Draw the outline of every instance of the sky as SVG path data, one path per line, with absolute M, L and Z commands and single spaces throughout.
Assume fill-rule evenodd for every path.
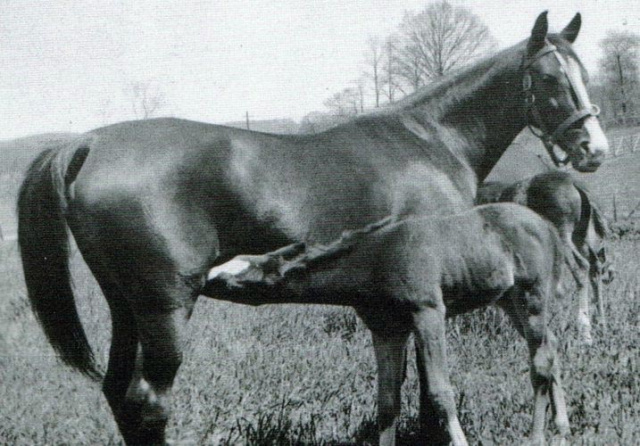
M 0 140 L 47 132 L 84 132 L 103 125 L 133 118 L 129 88 L 135 82 L 144 82 L 164 92 L 166 105 L 161 114 L 214 123 L 244 120 L 247 111 L 251 119 L 291 118 L 297 121 L 311 111 L 326 111 L 323 102 L 331 95 L 349 86 L 365 69 L 364 56 L 370 36 L 385 37 L 395 30 L 406 10 L 419 12 L 430 0 L 135 0 L 86 1 L 82 0 L 0 0 Z M 583 26 L 575 47 L 584 64 L 593 72 L 601 55 L 598 44 L 608 30 L 628 30 L 640 34 L 640 0 L 450 0 L 455 4 L 467 7 L 487 26 L 501 48 L 517 43 L 528 36 L 538 13 L 549 9 L 550 30 L 561 30 L 577 12 L 582 12 Z

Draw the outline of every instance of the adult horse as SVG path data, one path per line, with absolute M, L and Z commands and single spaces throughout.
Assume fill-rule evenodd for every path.
M 31 165 L 19 195 L 19 240 L 29 298 L 48 338 L 65 362 L 91 376 L 99 375 L 76 311 L 69 279 L 66 224 L 100 286 L 111 309 L 113 338 L 103 390 L 126 443 L 164 443 L 171 387 L 182 358 L 185 326 L 210 268 L 240 254 L 263 253 L 299 240 L 331 241 L 344 230 L 361 227 L 391 213 L 420 214 L 453 213 L 473 206 L 478 180 L 483 180 L 517 134 L 528 125 L 538 127 L 552 154 L 552 142 L 559 145 L 577 170 L 595 171 L 609 148 L 584 88 L 585 73 L 571 45 L 578 35 L 582 19 L 577 14 L 562 32 L 549 35 L 546 12 L 537 18 L 529 39 L 406 98 L 382 113 L 362 117 L 323 133 L 305 136 L 272 135 L 174 119 L 163 119 L 121 123 L 92 131 L 63 149 L 43 152 Z M 401 347 L 383 336 L 375 336 L 378 351 Z M 431 414 L 427 391 L 422 401 L 421 421 L 428 423 Z
M 605 325 L 604 303 L 601 290 L 601 282 L 609 283 L 614 277 L 610 262 L 607 258 L 604 240 L 608 233 L 608 226 L 606 220 L 586 186 L 566 172 L 550 171 L 514 183 L 488 182 L 481 184 L 475 201 L 479 204 L 503 202 L 513 202 L 527 206 L 553 223 L 558 230 L 565 244 L 571 252 L 570 256 L 574 257 L 580 270 L 580 275 L 577 279 L 578 287 L 578 325 L 582 341 L 588 345 L 592 343 L 588 281 L 591 286 L 603 326 Z

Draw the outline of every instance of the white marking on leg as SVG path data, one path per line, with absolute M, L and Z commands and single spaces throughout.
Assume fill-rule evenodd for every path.
M 247 270 L 251 265 L 251 263 L 245 260 L 234 259 L 210 269 L 206 280 L 211 280 L 213 279 L 222 273 L 228 273 L 226 274 L 236 275 L 241 273 Z

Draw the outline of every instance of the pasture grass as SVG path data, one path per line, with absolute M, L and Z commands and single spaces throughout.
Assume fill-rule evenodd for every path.
M 200 298 L 191 322 L 186 357 L 174 385 L 173 417 L 168 428 L 169 436 L 181 445 L 219 444 L 224 445 L 311 445 L 376 444 L 375 408 L 376 370 L 369 333 L 350 310 L 336 307 L 288 305 L 254 308 Z M 0 444 L 28 445 L 39 444 L 118 445 L 122 443 L 99 385 L 58 363 L 28 307 L 15 242 L 0 244 L 0 284 L 4 298 L 0 302 L 0 400 Z M 606 335 L 599 324 L 594 324 L 595 345 L 589 349 L 578 345 L 574 320 L 576 302 L 569 297 L 551 301 L 551 326 L 559 339 L 565 389 L 572 427 L 571 445 L 636 444 L 640 431 L 640 389 L 638 333 L 640 309 L 639 251 L 640 240 L 613 240 L 619 276 L 605 289 L 609 324 Z M 521 444 L 529 433 L 532 401 L 525 344 L 499 310 L 491 308 L 448 321 L 448 332 L 451 378 L 456 388 L 461 421 L 471 444 Z M 110 335 L 108 311 L 94 282 L 77 253 L 72 260 L 80 312 L 100 363 L 105 365 Z M 408 374 L 403 390 L 403 417 L 400 430 L 401 444 L 416 444 L 418 392 L 412 345 Z

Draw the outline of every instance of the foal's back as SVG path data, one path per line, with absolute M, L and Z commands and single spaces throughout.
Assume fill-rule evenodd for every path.
M 514 183 L 488 182 L 484 184 L 479 188 L 476 200 L 477 204 L 505 202 L 512 202 L 528 207 L 547 219 L 555 225 L 561 233 L 572 234 L 576 227 L 582 219 L 582 198 L 578 189 L 583 185 L 578 185 L 573 177 L 569 173 L 558 171 L 550 171 Z
M 403 289 L 408 285 L 416 291 L 424 287 L 441 289 L 448 315 L 458 314 L 489 304 L 519 281 L 523 283 L 540 282 L 549 283 L 559 274 L 557 270 L 562 259 L 559 240 L 556 230 L 536 213 L 520 205 L 508 203 L 481 206 L 457 215 L 447 217 L 414 219 L 398 223 L 382 231 L 375 239 L 376 246 L 371 254 L 376 260 L 377 275 L 384 270 L 385 281 L 392 285 L 393 291 L 398 294 L 397 286 Z

